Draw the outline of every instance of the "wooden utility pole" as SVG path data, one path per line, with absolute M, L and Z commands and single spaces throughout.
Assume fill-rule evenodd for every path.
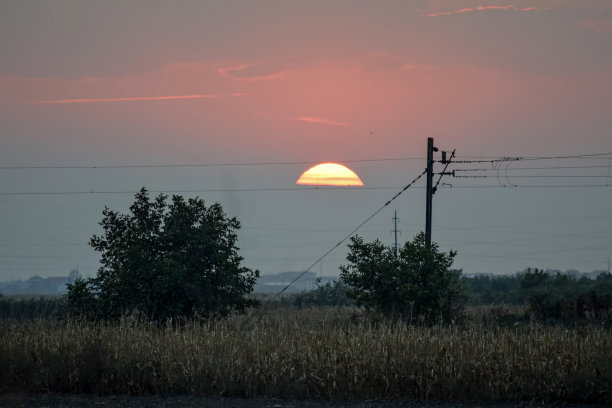
M 429 249 L 431 246 L 432 213 L 433 189 L 433 165 L 434 161 L 433 157 L 433 153 L 439 149 L 434 147 L 434 138 L 428 138 L 427 151 L 427 165 L 426 178 L 427 182 L 426 193 L 426 222 L 425 229 L 426 241 L 426 245 Z

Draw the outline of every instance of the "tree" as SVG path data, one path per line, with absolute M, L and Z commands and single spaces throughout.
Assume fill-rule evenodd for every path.
M 168 205 L 166 195 L 160 194 L 150 202 L 148 191 L 144 188 L 137 194 L 128 214 L 122 214 L 105 207 L 101 223 L 103 233 L 92 237 L 89 243 L 95 250 L 101 253 L 101 264 L 96 277 L 68 285 L 68 310 L 84 312 L 95 317 L 107 319 L 118 318 L 121 314 L 136 311 L 150 319 L 162 322 L 169 318 L 199 314 L 225 314 L 234 310 L 242 310 L 257 303 L 245 296 L 252 292 L 259 273 L 241 265 L 243 258 L 238 254 L 237 233 L 241 223 L 235 218 L 228 218 L 218 202 L 206 208 L 205 202 L 198 198 L 185 200 L 180 196 L 174 195 Z
M 347 257 L 349 265 L 340 267 L 342 281 L 350 288 L 348 294 L 359 304 L 393 318 L 400 317 L 412 321 L 420 319 L 428 323 L 449 319 L 461 306 L 462 286 L 460 282 L 460 270 L 450 270 L 456 252 L 443 253 L 438 250 L 437 244 L 433 243 L 429 249 L 426 245 L 425 234 L 420 232 L 412 242 L 408 242 L 395 253 L 394 249 L 383 245 L 378 239 L 371 243 L 365 243 L 361 237 L 353 237 L 349 246 L 350 251 Z

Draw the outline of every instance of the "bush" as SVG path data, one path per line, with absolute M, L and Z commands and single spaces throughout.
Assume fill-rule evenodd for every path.
M 412 242 L 407 242 L 397 253 L 377 240 L 371 243 L 364 243 L 362 238 L 354 237 L 349 245 L 350 252 L 346 258 L 351 264 L 341 267 L 341 279 L 349 288 L 348 296 L 356 300 L 358 304 L 377 311 L 391 318 L 402 318 L 411 321 L 420 320 L 429 323 L 447 320 L 453 317 L 462 306 L 462 287 L 460 283 L 460 271 L 450 269 L 456 252 L 443 253 L 438 250 L 437 244 L 433 243 L 431 247 L 427 247 L 424 233 L 419 233 Z

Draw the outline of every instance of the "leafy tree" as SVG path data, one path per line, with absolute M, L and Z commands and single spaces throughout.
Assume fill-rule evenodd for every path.
M 365 243 L 361 237 L 353 237 L 348 256 L 349 265 L 340 267 L 342 281 L 350 287 L 348 295 L 360 304 L 391 317 L 400 317 L 411 320 L 421 319 L 429 323 L 450 318 L 461 306 L 462 287 L 460 283 L 460 271 L 450 269 L 456 252 L 443 253 L 438 250 L 437 244 L 433 243 L 429 249 L 426 245 L 425 234 L 420 232 L 412 242 L 408 242 L 395 253 L 394 249 L 386 246 L 377 240 L 371 243 Z
M 219 203 L 207 207 L 202 199 L 197 198 L 185 200 L 176 194 L 167 204 L 167 196 L 161 194 L 151 201 L 147 190 L 143 188 L 136 196 L 128 214 L 122 214 L 105 207 L 101 223 L 103 233 L 92 237 L 89 244 L 101 254 L 101 264 L 96 277 L 69 284 L 67 297 L 69 310 L 82 312 L 99 318 L 112 319 L 129 312 L 138 312 L 150 319 L 162 322 L 169 318 L 197 313 L 204 315 L 215 313 L 224 314 L 234 310 L 242 310 L 257 303 L 245 296 L 252 291 L 259 272 L 242 266 L 236 243 L 240 222 L 235 218 L 228 218 Z

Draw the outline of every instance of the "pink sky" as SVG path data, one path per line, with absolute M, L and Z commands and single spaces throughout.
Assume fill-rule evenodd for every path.
M 572 120 L 574 126 L 582 126 L 595 116 L 605 121 L 604 112 L 610 105 L 609 96 L 612 91 L 612 83 L 606 73 L 581 74 L 565 72 L 547 74 L 468 65 L 439 65 L 423 64 L 387 54 L 345 58 L 331 58 L 303 61 L 300 66 L 280 62 L 268 65 L 269 72 L 262 72 L 256 64 L 241 64 L 233 73 L 240 72 L 240 77 L 228 74 L 222 62 L 176 62 L 145 73 L 71 79 L 49 77 L 35 78 L 12 75 L 0 76 L 3 92 L 1 104 L 18 116 L 42 119 L 55 114 L 71 122 L 71 117 L 87 118 L 90 123 L 110 118 L 120 127 L 122 123 L 171 129 L 190 144 L 207 143 L 209 130 L 221 127 L 236 128 L 234 143 L 254 147 L 263 155 L 279 147 L 283 155 L 312 157 L 326 139 L 332 138 L 327 147 L 332 152 L 349 151 L 351 156 L 360 156 L 359 152 L 370 139 L 370 132 L 407 150 L 420 147 L 422 136 L 412 140 L 404 135 L 438 135 L 451 142 L 459 141 L 471 145 L 487 141 L 492 152 L 496 144 L 507 145 L 502 133 L 522 123 L 574 109 L 571 119 L 564 114 L 560 120 Z M 550 136 L 540 134 L 533 141 L 536 149 L 545 149 Z M 266 135 L 266 144 L 257 148 L 258 140 L 252 137 L 253 131 Z M 578 141 L 571 138 L 557 141 L 570 147 Z M 379 144 L 375 149 L 383 156 L 389 148 Z M 549 133 L 555 133 L 559 124 L 551 121 Z M 245 134 L 246 140 L 239 140 L 239 133 Z M 584 102 L 592 107 L 584 111 Z M 595 138 L 594 143 L 606 142 Z
M 594 122 L 606 123 L 610 104 L 612 59 L 607 47 L 610 43 L 611 7 L 604 1 L 485 2 L 468 0 L 455 2 L 421 1 L 400 6 L 363 4 L 348 11 L 339 5 L 326 7 L 278 3 L 282 8 L 246 5 L 233 11 L 213 4 L 204 20 L 192 19 L 197 7 L 168 20 L 165 7 L 151 10 L 149 18 L 137 14 L 138 4 L 130 6 L 121 20 L 109 7 L 71 8 L 72 19 L 67 20 L 64 3 L 32 9 L 6 6 L 4 16 L 32 18 L 27 29 L 7 21 L 5 30 L 14 30 L 15 41 L 3 40 L 0 70 L 0 104 L 11 119 L 43 123 L 52 115 L 56 125 L 73 126 L 74 118 L 95 122 L 109 119 L 117 128 L 139 126 L 172 130 L 176 138 L 196 147 L 200 143 L 218 143 L 208 139 L 220 128 L 233 130 L 224 154 L 233 154 L 236 143 L 260 154 L 312 157 L 324 142 L 331 155 L 359 156 L 372 133 L 380 142 L 373 149 L 384 156 L 390 145 L 409 150 L 417 147 L 424 136 L 436 136 L 474 148 L 487 141 L 486 151 L 520 150 L 527 137 L 532 143 L 530 149 L 545 150 L 553 136 L 558 145 L 570 149 L 580 144 L 570 133 Z M 84 23 L 92 24 L 91 43 L 74 39 Z M 599 126 L 592 136 L 593 146 L 600 147 L 608 142 Z M 514 146 L 507 139 L 507 134 L 528 133 L 537 121 L 538 133 L 518 137 Z M 115 23 L 101 26 L 93 17 L 94 11 L 108 16 Z M 235 30 L 228 33 L 215 16 L 235 22 Z M 101 142 L 94 137 L 85 143 L 104 149 L 106 135 Z M 544 117 L 556 117 L 556 121 L 541 122 Z
M 297 2 L 276 1 L 246 2 L 231 8 L 224 2 L 194 2 L 178 7 L 170 2 L 128 1 L 75 4 L 70 1 L 1 3 L 0 10 L 0 161 L 5 165 L 96 165 L 133 163 L 316 162 L 385 157 L 422 156 L 426 137 L 434 137 L 439 145 L 457 149 L 461 155 L 534 155 L 612 152 L 612 3 L 606 0 L 535 0 L 497 1 L 463 0 Z M 0 174 L 0 190 L 92 188 L 103 179 L 102 173 L 88 174 L 82 187 L 70 177 L 28 178 L 21 172 Z M 189 190 L 208 186 L 206 177 L 219 176 L 223 186 L 293 185 L 303 168 L 266 171 L 265 176 L 209 171 Z M 399 185 L 422 166 L 377 170 L 362 163 L 352 165 L 366 185 Z M 155 185 L 164 190 L 181 183 L 161 176 L 122 174 L 106 179 L 105 189 L 121 188 L 119 182 Z M 296 211 L 304 218 L 323 217 L 328 204 L 317 204 Z M 230 196 L 231 208 L 246 211 L 243 197 Z M 275 269 L 300 269 L 300 262 L 291 260 Z M 3 209 L 29 220 L 19 205 Z M 22 231 L 6 217 L 5 231 Z M 263 209 L 253 219 L 272 214 Z

